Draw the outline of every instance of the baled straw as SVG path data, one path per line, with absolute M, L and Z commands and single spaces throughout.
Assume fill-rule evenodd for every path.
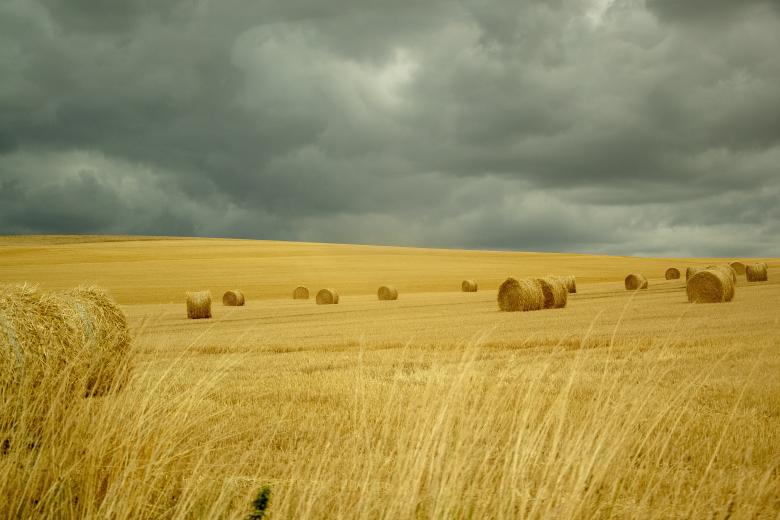
M 746 266 L 743 262 L 739 261 L 734 261 L 729 264 L 732 269 L 739 275 L 745 275 L 746 273 Z
M 245 297 L 242 291 L 235 289 L 226 291 L 223 296 L 223 306 L 243 306 L 245 303 Z
M 298 286 L 294 289 L 293 294 L 293 299 L 309 299 L 310 295 L 309 290 L 307 287 L 303 286 Z
M 321 289 L 316 296 L 316 302 L 318 305 L 333 304 L 339 304 L 339 296 L 338 292 L 334 289 Z
M 547 277 L 536 279 L 542 292 L 544 300 L 543 304 L 543 308 L 547 309 L 554 308 L 562 308 L 566 306 L 568 298 L 568 291 L 566 285 L 560 278 L 553 276 L 547 276 Z
M 380 286 L 377 293 L 379 300 L 398 300 L 398 291 L 395 287 L 391 286 Z
M 679 269 L 673 267 L 669 267 L 665 272 L 665 278 L 666 280 L 670 280 L 679 279 L 681 276 Z
M 698 272 L 687 281 L 686 290 L 689 302 L 694 303 L 715 303 L 731 301 L 734 297 L 735 293 L 735 286 L 728 274 L 722 270 L 718 269 L 709 269 Z
M 693 266 L 686 268 L 686 281 L 690 279 L 691 277 L 697 273 L 702 271 L 706 269 L 705 268 L 697 266 Z
M 625 279 L 625 290 L 631 290 L 648 289 L 648 282 L 645 276 L 641 274 L 629 274 Z
M 508 277 L 499 287 L 497 299 L 500 311 L 510 311 L 508 312 L 538 310 L 544 308 L 544 296 L 541 288 L 537 280 L 531 279 L 524 279 L 518 280 L 512 277 Z
M 757 264 L 748 265 L 746 268 L 746 277 L 747 281 L 752 282 L 768 281 L 768 273 L 767 268 L 765 263 L 755 263 Z
M 210 291 L 201 291 L 197 292 L 188 292 L 186 301 L 187 305 L 187 315 L 189 319 L 206 319 L 211 318 L 211 295 Z
M 475 280 L 467 279 L 468 280 L 463 280 L 461 285 L 462 291 L 463 292 L 477 292 L 478 288 L 478 284 Z
M 735 270 L 731 266 L 727 264 L 722 264 L 718 265 L 711 265 L 706 268 L 709 270 L 718 270 L 722 272 L 731 279 L 732 283 L 736 284 L 737 280 L 737 274 Z

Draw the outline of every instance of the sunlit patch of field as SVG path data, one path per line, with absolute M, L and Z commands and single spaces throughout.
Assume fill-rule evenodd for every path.
M 244 517 L 255 494 L 264 485 L 271 486 L 271 518 L 516 518 L 655 517 L 776 518 L 780 513 L 780 293 L 776 259 L 769 259 L 769 283 L 738 283 L 736 300 L 728 304 L 688 305 L 683 281 L 663 281 L 665 267 L 710 264 L 710 259 L 651 259 L 522 253 L 481 252 L 223 240 L 50 240 L 42 238 L 0 239 L 0 281 L 35 281 L 50 289 L 92 282 L 105 286 L 122 304 L 134 331 L 133 382 L 116 396 L 84 400 L 67 425 L 52 425 L 46 442 L 35 450 L 13 450 L 0 458 L 1 517 L 40 513 L 61 517 Z M 524 313 L 498 313 L 495 288 L 508 275 L 527 275 L 576 274 L 579 289 L 566 308 Z M 211 289 L 215 297 L 214 320 L 186 320 L 184 290 Z M 290 299 L 293 286 L 336 287 L 343 297 L 337 306 Z M 643 272 L 650 280 L 650 289 L 633 294 L 622 289 L 627 272 Z M 248 300 L 244 308 L 221 307 L 221 290 L 243 288 Z M 383 282 L 399 287 L 399 301 L 377 301 L 374 291 Z M 460 280 L 467 277 L 480 281 L 478 293 L 459 293 Z

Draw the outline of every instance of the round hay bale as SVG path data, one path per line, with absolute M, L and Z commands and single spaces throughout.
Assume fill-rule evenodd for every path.
M 560 277 L 564 283 L 569 293 L 577 293 L 576 286 L 576 280 L 575 276 L 571 275 L 567 275 Z
M 735 292 L 735 287 L 730 277 L 724 270 L 712 269 L 708 269 L 699 272 L 694 275 L 687 281 L 686 290 L 689 302 L 694 303 L 712 303 L 727 302 L 733 299 Z
M 499 287 L 497 301 L 500 310 L 509 312 L 538 310 L 544 308 L 544 296 L 541 288 L 537 280 L 529 279 L 518 280 L 509 276 Z
M 22 386 L 31 385 L 42 391 L 46 380 L 66 374 L 72 388 L 77 388 L 82 395 L 101 395 L 111 387 L 124 382 L 117 379 L 130 344 L 130 334 L 125 316 L 119 308 L 101 289 L 94 287 L 81 287 L 67 291 L 47 293 L 27 285 L 13 286 L 0 286 L 0 389 L 0 393 L 9 396 Z
M 709 270 L 717 270 L 721 271 L 732 280 L 732 283 L 736 284 L 737 280 L 737 274 L 735 270 L 731 266 L 727 264 L 723 264 L 719 265 L 710 265 L 706 268 Z
M 310 296 L 308 287 L 302 286 L 298 286 L 294 289 L 293 294 L 293 299 L 309 299 Z
M 629 274 L 625 279 L 625 290 L 633 290 L 648 289 L 648 282 L 645 276 L 641 274 Z
M 187 316 L 190 319 L 207 319 L 212 317 L 211 310 L 211 295 L 210 291 L 201 291 L 197 292 L 186 292 Z
M 462 287 L 462 292 L 477 292 L 478 288 L 478 283 L 474 280 L 469 279 L 467 280 L 463 280 L 462 282 L 461 289 Z
M 692 266 L 694 267 L 688 267 L 686 270 L 686 281 L 690 279 L 691 277 L 697 273 L 702 271 L 706 269 L 705 268 L 697 266 Z
M 560 278 L 553 276 L 547 276 L 547 277 L 536 279 L 543 294 L 543 308 L 547 309 L 554 308 L 562 308 L 566 306 L 568 298 L 568 291 L 566 286 Z
M 767 269 L 765 263 L 755 263 L 757 264 L 748 265 L 746 268 L 746 277 L 747 281 L 752 282 L 768 281 L 768 274 Z
M 391 286 L 380 286 L 377 294 L 379 300 L 398 300 L 398 291 L 395 287 Z
M 743 263 L 739 261 L 734 261 L 729 264 L 732 269 L 739 275 L 745 275 L 746 273 L 746 265 Z
M 679 279 L 681 276 L 679 269 L 673 267 L 669 267 L 665 272 L 665 279 L 668 280 L 672 280 Z
M 331 304 L 339 304 L 339 296 L 338 292 L 334 289 L 321 289 L 316 296 L 316 302 L 318 305 Z
M 224 293 L 222 301 L 224 306 L 244 306 L 245 302 L 245 298 L 243 292 L 237 289 L 229 290 Z

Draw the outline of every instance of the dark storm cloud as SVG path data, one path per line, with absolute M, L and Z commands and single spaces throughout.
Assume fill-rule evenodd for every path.
M 426 2 L 234 0 L 127 1 L 112 6 L 96 0 L 8 0 L 0 5 L 0 232 L 87 232 L 184 234 L 423 245 L 655 254 L 779 254 L 777 199 L 780 195 L 780 60 L 780 10 L 776 1 L 727 2 L 600 0 Z

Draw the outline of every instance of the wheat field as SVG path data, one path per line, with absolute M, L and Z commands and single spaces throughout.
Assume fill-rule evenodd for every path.
M 0 517 L 7 518 L 308 518 L 780 518 L 780 260 L 767 257 L 769 282 L 749 283 L 740 277 L 734 302 L 694 306 L 687 302 L 684 280 L 664 280 L 667 267 L 703 266 L 732 259 L 654 259 L 587 255 L 466 251 L 212 239 L 32 236 L 0 238 L 0 283 L 33 282 L 46 289 L 65 289 L 81 284 L 101 285 L 120 303 L 130 322 L 133 339 L 128 385 L 108 396 L 80 399 L 59 414 L 66 395 L 55 390 L 44 398 L 52 410 L 39 440 L 27 446 L 4 445 L 0 459 Z M 496 288 L 506 276 L 543 276 L 549 274 L 575 274 L 578 288 L 564 309 L 505 314 L 497 310 Z M 184 291 L 210 290 L 218 303 L 224 291 L 238 287 L 247 297 L 245 307 L 213 306 L 213 320 L 187 320 Z M 313 291 L 332 286 L 342 295 L 339 305 L 317 306 L 313 300 L 292 300 L 292 289 L 301 283 Z M 645 274 L 650 289 L 634 293 L 624 290 L 623 279 L 631 271 Z M 398 301 L 377 301 L 376 288 L 385 283 L 399 288 Z M 41 397 L 31 396 L 9 413 L 24 415 L 41 403 Z M 468 277 L 479 281 L 479 293 L 461 293 L 460 282 Z M 252 503 L 264 489 L 271 495 L 267 508 Z

